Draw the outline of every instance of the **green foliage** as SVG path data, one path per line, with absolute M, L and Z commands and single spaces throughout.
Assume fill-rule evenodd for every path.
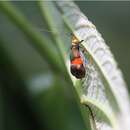
M 3 78 L 2 83 L 2 88 L 7 88 L 3 91 L 6 93 L 5 99 L 5 107 L 9 106 L 12 109 L 15 105 L 18 112 L 7 110 L 11 118 L 6 123 L 13 129 L 48 129 L 77 130 L 82 129 L 95 130 L 102 129 L 100 130 L 112 129 L 116 130 L 129 129 L 130 113 L 129 107 L 130 108 L 127 90 L 121 72 L 117 66 L 113 56 L 105 42 L 94 26 L 73 2 L 55 2 L 39 1 L 37 4 L 32 2 L 32 8 L 39 14 L 38 21 L 40 18 L 44 31 L 46 27 L 50 32 L 39 32 L 36 25 L 30 20 L 31 16 L 23 16 L 27 14 L 27 8 L 24 4 L 28 4 L 23 2 L 22 3 L 24 8 L 22 9 L 19 2 L 13 2 L 13 4 L 8 2 L 1 2 L 0 9 L 2 13 L 2 17 L 4 18 L 3 25 L 9 27 L 8 30 L 16 30 L 12 34 L 17 36 L 16 41 L 12 37 L 5 38 L 8 33 L 7 29 L 1 36 L 1 50 L 2 63 L 1 68 L 5 71 L 2 71 Z M 69 54 L 71 37 L 66 37 L 66 34 L 70 34 L 74 33 L 79 40 L 84 40 L 81 46 L 81 51 L 84 51 L 84 56 L 86 60 L 86 75 L 84 79 L 78 80 L 71 75 L 69 70 L 70 68 L 70 63 Z M 25 56 L 21 57 L 16 55 L 17 53 L 13 51 L 17 49 L 21 55 L 25 52 Z M 18 10 L 15 6 L 19 7 L 22 11 Z M 11 122 L 12 117 L 14 120 L 12 124 Z M 29 15 L 31 14 L 33 19 L 33 11 Z M 13 55 L 9 55 L 12 50 Z M 25 60 L 23 65 L 22 58 Z M 11 101 L 11 105 L 7 104 Z M 25 116 L 21 115 L 25 112 Z M 19 116 L 20 120 L 16 120 Z M 34 61 L 37 61 L 34 66 Z M 31 57 L 24 57 L 29 55 Z M 22 43 L 19 42 L 23 39 Z

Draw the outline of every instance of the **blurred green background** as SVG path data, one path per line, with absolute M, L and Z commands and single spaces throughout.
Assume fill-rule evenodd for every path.
M 1 118 L 0 123 L 0 130 L 16 130 L 14 129 L 21 130 L 74 130 L 85 130 L 85 126 L 76 101 L 75 99 L 75 95 L 72 89 L 63 79 L 63 78 L 52 72 L 46 60 L 42 58 L 39 54 L 29 43 L 30 42 L 20 30 L 0 11 L 0 87 L 0 100 L 1 98 L 0 112 Z M 123 73 L 128 86 L 130 86 L 130 79 L 129 81 L 130 73 L 130 62 L 129 58 L 130 54 L 130 24 L 130 2 L 103 2 L 89 1 L 80 2 L 76 1 L 80 8 L 83 12 L 96 26 L 99 32 L 100 32 L 113 53 Z M 34 26 L 36 28 L 43 33 L 41 30 L 47 27 L 43 20 L 36 2 L 12 2 L 27 18 Z M 48 36 L 47 31 L 44 35 Z

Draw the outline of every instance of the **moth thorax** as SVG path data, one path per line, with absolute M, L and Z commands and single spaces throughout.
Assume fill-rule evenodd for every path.
M 79 42 L 78 38 L 77 37 L 73 35 L 72 38 L 72 44 L 78 44 Z

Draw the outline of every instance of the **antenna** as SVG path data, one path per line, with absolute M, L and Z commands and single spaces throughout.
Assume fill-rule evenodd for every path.
M 36 28 L 38 31 L 43 32 L 56 33 L 54 31 L 43 28 L 39 28 L 41 29 Z M 72 33 L 69 33 L 65 32 L 64 34 L 67 36 L 72 36 Z M 61 35 L 64 33 L 60 32 L 57 34 Z

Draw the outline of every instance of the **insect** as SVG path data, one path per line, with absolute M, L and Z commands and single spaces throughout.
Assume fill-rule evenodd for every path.
M 71 48 L 70 63 L 70 68 L 71 74 L 77 78 L 77 79 L 81 79 L 85 77 L 85 73 L 86 73 L 84 64 L 84 60 L 82 56 L 81 57 L 80 46 L 79 47 L 80 43 L 84 41 L 84 40 L 79 41 L 74 34 L 73 36 L 72 34 L 72 43 Z
M 80 47 L 80 43 L 84 41 L 84 40 L 79 41 L 77 37 L 73 34 L 72 35 L 72 42 L 71 40 L 72 44 L 71 47 L 70 62 L 70 68 L 71 74 L 77 78 L 77 79 L 81 79 L 85 77 L 85 72 L 86 74 L 84 63 L 84 59 L 82 55 L 81 54 Z M 52 31 L 51 31 L 44 29 L 44 31 L 50 32 L 54 32 Z

